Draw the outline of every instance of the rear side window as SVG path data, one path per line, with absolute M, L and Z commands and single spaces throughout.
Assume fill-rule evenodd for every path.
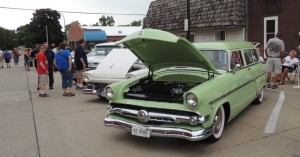
M 249 65 L 255 63 L 259 61 L 259 57 L 257 52 L 256 49 L 246 49 L 248 50 L 244 50 L 244 54 L 246 65 Z

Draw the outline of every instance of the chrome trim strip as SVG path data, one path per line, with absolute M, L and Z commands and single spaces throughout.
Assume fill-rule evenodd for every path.
M 252 79 L 239 86 L 232 90 L 217 98 L 210 102 L 208 103 L 211 105 L 215 104 L 216 103 L 224 98 L 229 95 L 242 88 L 250 83 L 254 81 L 254 82 L 260 77 L 261 77 L 267 73 L 263 73 L 261 74 L 256 77 L 255 77 Z
M 153 112 L 147 112 L 148 121 L 161 122 L 166 122 L 185 123 L 189 123 L 190 125 L 190 119 L 193 118 L 197 121 L 198 122 L 194 125 L 198 124 L 202 124 L 210 120 L 210 116 L 209 115 L 205 116 L 200 116 L 202 115 L 196 116 L 196 119 L 195 118 L 195 116 L 184 116 L 180 115 L 168 114 Z M 108 106 L 110 114 L 111 113 L 116 113 L 120 115 L 133 118 L 138 119 L 138 114 L 140 110 L 127 109 L 119 108 L 113 108 L 110 106 Z
M 169 137 L 180 138 L 192 141 L 196 141 L 205 139 L 211 135 L 212 133 L 212 127 L 206 129 L 202 129 L 197 131 L 192 131 L 185 129 L 178 128 L 164 127 L 156 127 L 153 126 L 149 127 L 145 127 L 150 129 L 150 136 Z M 138 124 L 134 124 L 129 122 L 127 122 L 120 120 L 112 119 L 108 117 L 107 116 L 104 120 L 104 126 L 109 127 L 113 127 L 117 128 L 130 132 L 132 132 L 132 126 L 139 126 Z

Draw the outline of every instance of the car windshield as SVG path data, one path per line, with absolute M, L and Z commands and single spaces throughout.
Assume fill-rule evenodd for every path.
M 117 46 L 96 46 L 94 51 L 92 52 L 91 56 L 106 56 L 113 50 L 111 49 L 117 48 L 121 48 Z
M 208 60 L 213 64 L 216 69 L 221 70 L 226 70 L 227 72 L 228 68 L 228 53 L 226 51 L 218 50 L 201 50 L 202 53 L 206 58 Z

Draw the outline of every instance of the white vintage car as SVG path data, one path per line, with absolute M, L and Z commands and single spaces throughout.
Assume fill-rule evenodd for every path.
M 102 43 L 95 45 L 95 48 L 93 52 L 87 57 L 88 63 L 88 70 L 95 70 L 102 61 L 112 50 L 113 49 L 122 49 L 125 47 L 121 44 L 122 45 L 116 45 L 115 42 L 110 42 L 106 43 Z
M 83 89 L 83 93 L 86 94 L 92 94 L 97 95 L 100 97 L 105 97 L 103 90 L 105 86 L 113 83 L 134 77 L 141 76 L 146 76 L 148 72 L 148 70 L 142 62 L 138 60 L 138 58 L 128 49 L 113 49 L 102 61 L 100 65 L 95 69 L 97 70 L 92 70 L 84 72 L 84 81 L 87 83 L 87 87 Z

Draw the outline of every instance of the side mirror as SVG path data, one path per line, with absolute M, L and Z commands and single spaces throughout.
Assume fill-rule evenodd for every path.
M 240 67 L 241 69 L 241 65 L 239 64 L 234 64 L 234 66 L 233 75 Z

